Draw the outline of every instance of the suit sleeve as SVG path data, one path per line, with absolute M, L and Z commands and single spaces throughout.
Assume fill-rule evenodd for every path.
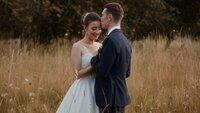
M 130 75 L 130 73 L 131 63 L 129 63 L 127 73 L 126 72 L 126 77 L 127 79 Z
M 95 72 L 97 77 L 106 77 L 108 76 L 112 66 L 114 63 L 116 56 L 116 51 L 115 46 L 111 39 L 108 38 L 107 41 L 106 39 L 101 50 L 99 56 L 96 56 L 91 59 L 91 64 Z
M 90 62 L 93 68 L 95 66 L 98 60 L 98 55 L 93 57 L 92 58 Z
M 128 69 L 127 70 L 126 77 L 127 79 L 130 75 L 131 67 L 131 58 L 132 50 L 130 46 L 130 59 L 129 57 L 130 60 L 128 64 Z

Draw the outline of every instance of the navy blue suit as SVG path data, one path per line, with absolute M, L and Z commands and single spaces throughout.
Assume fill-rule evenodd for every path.
M 110 33 L 104 41 L 102 47 L 99 51 L 99 55 L 92 57 L 91 62 L 91 64 L 96 74 L 95 89 L 95 94 L 96 102 L 97 106 L 102 107 L 107 107 L 105 106 L 114 107 L 123 107 L 127 105 L 131 102 L 131 100 L 129 96 L 125 79 L 130 76 L 131 55 L 132 50 L 130 45 L 127 39 L 123 34 L 120 29 L 116 29 Z

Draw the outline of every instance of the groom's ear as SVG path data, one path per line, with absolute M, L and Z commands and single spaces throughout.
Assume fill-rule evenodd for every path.
M 111 21 L 113 20 L 113 18 L 111 14 L 108 14 L 108 20 Z

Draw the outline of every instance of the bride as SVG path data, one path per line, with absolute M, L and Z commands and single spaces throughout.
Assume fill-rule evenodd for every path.
M 96 55 L 98 50 L 101 45 L 100 43 L 96 42 L 101 32 L 100 17 L 97 13 L 93 12 L 89 12 L 84 15 L 82 22 L 83 27 L 85 34 L 84 38 L 73 44 L 72 50 L 71 53 L 71 59 L 73 68 L 77 79 L 74 82 L 69 89 L 59 107 L 56 113 L 99 113 L 99 109 L 96 104 L 94 94 L 94 87 L 95 79 L 93 71 L 92 73 L 92 68 L 90 64 L 90 59 L 95 55 Z

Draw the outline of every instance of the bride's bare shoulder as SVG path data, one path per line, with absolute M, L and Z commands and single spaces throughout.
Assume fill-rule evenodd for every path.
M 81 47 L 82 45 L 82 40 L 80 40 L 76 42 L 73 44 L 73 47 Z
M 80 40 L 76 42 L 75 42 L 72 47 L 72 49 L 79 50 L 81 50 L 82 46 L 82 41 Z

